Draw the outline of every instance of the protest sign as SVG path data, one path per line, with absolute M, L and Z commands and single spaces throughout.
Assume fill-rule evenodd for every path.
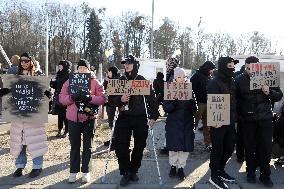
M 280 83 L 280 74 L 279 76 L 280 71 L 280 67 L 279 63 L 251 63 L 250 65 L 249 63 L 250 69 L 250 75 L 251 73 L 250 80 L 250 90 L 259 89 L 265 84 L 270 87 L 279 87 Z
M 108 82 L 106 93 L 108 95 L 121 95 L 125 94 L 134 95 L 150 95 L 150 81 L 146 80 L 126 80 L 110 79 Z
M 176 99 L 181 100 L 190 100 L 192 97 L 192 86 L 191 82 L 182 83 L 172 82 L 164 82 L 164 100 L 172 100 Z
M 230 125 L 230 94 L 208 94 L 207 105 L 207 124 L 208 126 L 225 125 Z
M 83 73 L 85 74 L 77 73 L 72 73 L 74 74 L 70 74 L 69 79 L 69 90 L 70 94 L 75 94 L 79 92 L 80 93 L 89 94 L 90 92 L 90 87 L 91 81 L 90 83 L 91 75 L 90 73 Z
M 4 121 L 11 122 L 25 122 L 44 123 L 48 123 L 48 98 L 43 94 L 49 87 L 49 83 L 48 78 L 44 77 L 36 76 L 33 77 L 29 76 L 17 75 L 12 75 L 3 75 L 3 87 L 10 89 L 10 93 L 9 93 L 3 97 L 3 109 L 2 113 Z

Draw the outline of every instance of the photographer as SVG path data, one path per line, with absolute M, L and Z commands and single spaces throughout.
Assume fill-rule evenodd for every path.
M 105 99 L 103 87 L 95 78 L 94 74 L 90 80 L 90 94 L 85 94 L 82 92 L 71 95 L 69 91 L 69 79 L 63 85 L 59 98 L 60 103 L 67 106 L 66 117 L 68 119 L 69 131 L 69 138 L 71 146 L 70 157 L 70 171 L 69 182 L 72 183 L 76 181 L 77 173 L 80 172 L 80 160 L 81 132 L 83 135 L 83 144 L 82 161 L 82 165 L 81 170 L 83 173 L 82 182 L 90 182 L 91 176 L 90 174 L 91 170 L 91 156 L 92 142 L 94 135 L 94 120 L 95 116 L 94 107 L 96 104 L 97 106 L 105 104 Z M 88 61 L 81 59 L 78 63 L 77 69 L 79 73 L 90 73 L 90 65 Z

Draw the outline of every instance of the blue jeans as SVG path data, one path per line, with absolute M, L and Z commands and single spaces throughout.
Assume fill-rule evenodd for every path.
M 16 159 L 15 166 L 16 164 L 16 168 L 25 168 L 25 167 L 27 163 L 27 157 L 26 150 L 26 146 L 24 145 L 22 149 L 22 150 L 19 155 Z M 43 156 L 39 156 L 37 157 L 32 159 L 33 163 L 33 169 L 39 169 L 43 167 Z

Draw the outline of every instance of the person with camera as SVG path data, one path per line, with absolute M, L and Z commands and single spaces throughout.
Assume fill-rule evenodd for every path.
M 71 146 L 70 157 L 70 171 L 69 182 L 72 183 L 76 182 L 77 173 L 80 172 L 80 160 L 81 134 L 83 134 L 83 142 L 82 163 L 81 170 L 83 173 L 82 182 L 90 182 L 91 176 L 91 154 L 92 146 L 94 135 L 94 123 L 95 113 L 92 108 L 95 106 L 103 105 L 106 100 L 104 93 L 103 87 L 95 77 L 96 76 L 92 75 L 90 81 L 90 93 L 79 92 L 75 94 L 70 94 L 69 89 L 69 79 L 64 83 L 59 96 L 59 102 L 64 105 L 67 106 L 66 117 L 68 119 L 69 133 L 69 138 Z M 90 73 L 90 65 L 87 60 L 81 59 L 78 63 L 77 68 L 79 73 Z M 83 108 L 79 107 L 83 104 Z
M 116 155 L 118 159 L 120 174 L 123 175 L 120 182 L 120 186 L 127 186 L 130 180 L 134 181 L 138 181 L 139 179 L 137 175 L 138 169 L 140 168 L 143 155 L 144 148 L 146 147 L 146 141 L 148 134 L 148 128 L 153 126 L 155 121 L 159 117 L 158 106 L 154 93 L 154 91 L 150 88 L 150 95 L 131 95 L 127 94 L 114 96 L 109 96 L 109 103 L 114 105 L 119 108 L 119 113 L 118 118 L 115 124 L 114 137 L 114 146 Z M 120 63 L 124 65 L 125 71 L 125 75 L 121 76 L 119 80 L 145 80 L 144 76 L 138 75 L 138 70 L 140 65 L 138 61 L 131 55 L 129 55 Z M 129 151 L 131 136 L 133 132 L 134 144 L 130 160 L 130 149 Z

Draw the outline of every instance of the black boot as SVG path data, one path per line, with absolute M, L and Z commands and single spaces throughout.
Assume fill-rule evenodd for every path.
M 136 182 L 140 179 L 139 178 L 136 173 L 130 173 L 130 180 Z
M 127 173 L 125 174 L 124 174 L 120 181 L 120 186 L 124 187 L 128 185 L 130 180 L 130 175 L 131 174 Z
M 174 177 L 176 176 L 176 166 L 171 166 L 170 172 L 169 173 L 169 177 L 173 178 Z
M 185 180 L 185 175 L 183 169 L 184 168 L 178 168 L 178 170 L 177 175 L 180 180 Z
M 38 169 L 32 169 L 32 170 L 29 175 L 30 178 L 34 178 L 38 176 L 39 176 L 42 171 L 42 168 Z
M 17 170 L 13 173 L 13 177 L 19 177 L 23 175 L 22 173 L 23 169 L 24 168 L 17 168 Z

